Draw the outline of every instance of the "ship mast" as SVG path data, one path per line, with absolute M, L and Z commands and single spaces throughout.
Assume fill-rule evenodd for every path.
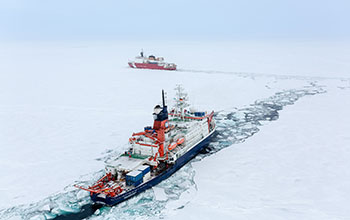
M 162 90 L 162 101 L 163 107 L 167 106 L 165 104 L 165 99 L 164 90 Z
M 165 97 L 164 90 L 162 90 L 162 102 L 163 106 L 162 107 L 158 105 L 156 106 L 155 106 L 153 115 L 154 117 L 154 121 L 153 128 L 156 132 L 157 136 L 157 140 L 159 141 L 159 148 L 158 153 L 159 151 L 159 157 L 164 157 L 164 149 L 165 133 L 165 129 L 167 129 L 169 125 L 168 124 L 168 112 L 167 107 L 165 101 Z
M 175 91 L 176 91 L 175 104 L 175 109 L 176 111 L 179 115 L 182 120 L 183 120 L 185 115 L 184 114 L 184 109 L 190 105 L 186 102 L 188 101 L 187 93 L 185 93 L 183 87 L 180 85 L 176 85 Z

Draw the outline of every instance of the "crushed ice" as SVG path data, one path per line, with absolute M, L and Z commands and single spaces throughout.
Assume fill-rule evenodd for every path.
M 260 126 L 270 121 L 277 120 L 279 116 L 278 112 L 282 110 L 284 106 L 292 105 L 300 98 L 307 95 L 313 95 L 326 92 L 323 88 L 311 82 L 310 85 L 299 89 L 286 90 L 278 93 L 266 99 L 256 101 L 255 103 L 243 108 L 217 112 L 215 116 L 217 124 L 217 133 L 207 148 L 193 160 L 169 178 L 157 185 L 155 190 L 151 189 L 132 198 L 114 207 L 103 207 L 97 210 L 89 219 L 129 219 L 162 218 L 165 214 L 162 210 L 167 209 L 174 210 L 183 208 L 191 199 L 197 190 L 194 180 L 195 172 L 190 163 L 198 161 L 222 149 L 232 145 L 243 142 L 248 138 L 258 132 Z M 64 191 L 36 203 L 14 207 L 4 210 L 0 210 L 0 219 L 53 219 L 58 216 L 67 214 L 80 212 L 82 206 L 90 203 L 89 194 L 83 191 L 75 189 L 72 185 L 66 187 Z M 75 183 L 86 185 L 92 184 L 95 181 L 103 174 L 103 170 L 82 176 L 80 181 Z M 108 151 L 100 160 L 105 160 L 120 152 Z

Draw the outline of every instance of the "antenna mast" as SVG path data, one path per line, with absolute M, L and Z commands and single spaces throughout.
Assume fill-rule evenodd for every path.
M 184 119 L 184 108 L 190 105 L 186 102 L 188 101 L 187 93 L 185 93 L 183 87 L 181 85 L 177 85 L 175 89 L 176 93 L 175 103 L 176 112 L 179 113 L 181 119 Z

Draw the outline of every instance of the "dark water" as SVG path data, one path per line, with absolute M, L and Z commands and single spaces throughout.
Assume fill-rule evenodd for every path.
M 97 210 L 103 207 L 102 205 L 98 204 L 88 204 L 81 207 L 81 211 L 78 213 L 69 213 L 66 215 L 62 215 L 55 218 L 53 219 L 58 220 L 77 220 L 84 219 L 88 217 L 93 215 L 95 212 Z

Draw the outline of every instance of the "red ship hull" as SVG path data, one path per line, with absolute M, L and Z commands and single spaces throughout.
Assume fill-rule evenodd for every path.
M 176 66 L 161 65 L 150 63 L 140 63 L 130 62 L 128 63 L 131 68 L 149 69 L 168 70 L 176 70 Z

